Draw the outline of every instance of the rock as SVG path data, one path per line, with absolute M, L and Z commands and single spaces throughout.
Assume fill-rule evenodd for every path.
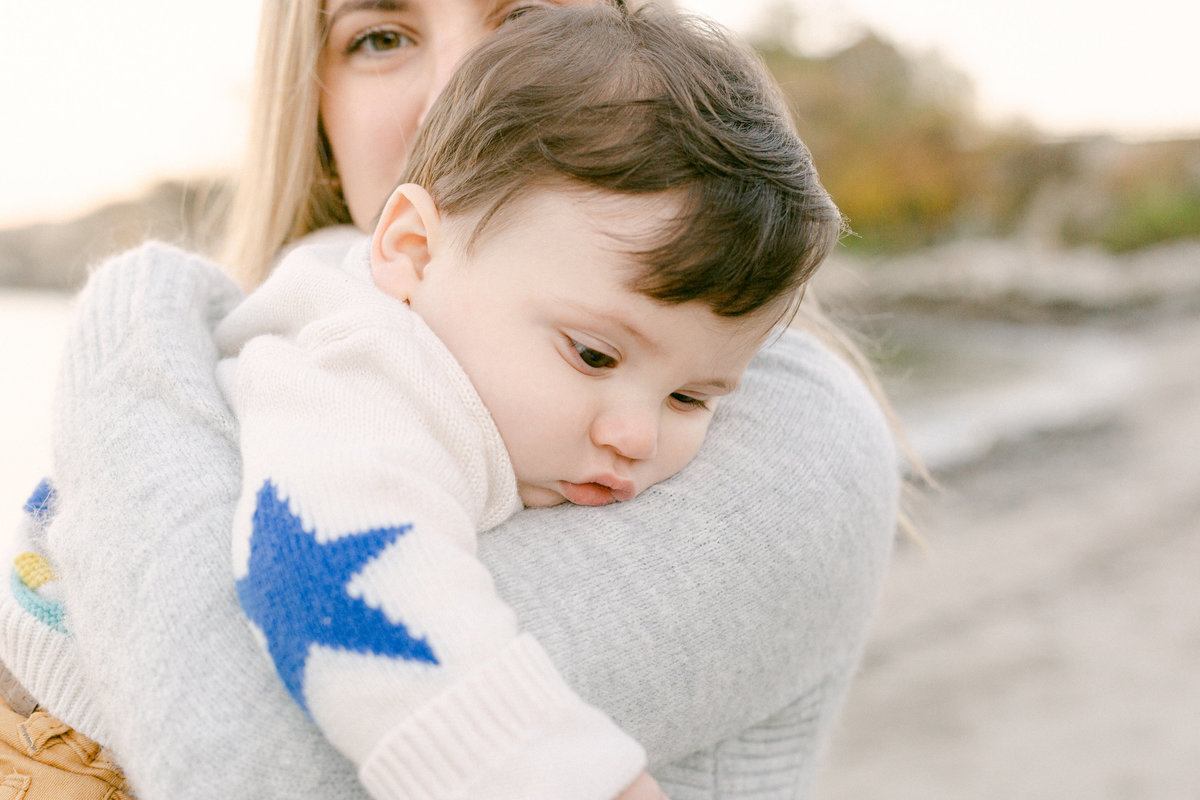
M 1004 318 L 1058 318 L 1168 306 L 1185 309 L 1200 307 L 1200 240 L 1184 240 L 1154 246 L 1118 256 L 1093 248 L 1062 249 L 1042 243 L 1017 240 L 963 239 L 903 256 L 867 260 L 838 255 L 814 278 L 814 287 L 829 307 L 846 306 L 868 312 L 903 309 L 962 312 Z
M 194 248 L 203 248 L 215 240 L 216 214 L 224 197 L 225 186 L 218 181 L 190 183 L 170 182 L 158 184 L 140 198 L 104 206 L 80 218 L 63 222 L 41 223 L 20 228 L 0 231 L 0 285 L 12 287 L 73 290 L 82 284 L 89 266 L 112 254 L 125 250 L 149 238 L 158 238 Z

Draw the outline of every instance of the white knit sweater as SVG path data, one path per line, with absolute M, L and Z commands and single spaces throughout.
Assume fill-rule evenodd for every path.
M 371 284 L 367 247 L 358 245 L 337 263 L 338 247 L 304 246 L 291 251 L 268 279 L 220 324 L 214 338 L 223 356 L 217 376 L 240 425 L 243 487 L 234 520 L 233 567 L 243 608 L 256 627 L 289 690 L 334 745 L 358 765 L 365 788 L 376 798 L 515 800 L 609 800 L 631 782 L 646 764 L 642 748 L 568 688 L 536 641 L 520 629 L 476 554 L 476 537 L 521 509 L 515 476 L 495 424 L 460 365 L 415 312 Z

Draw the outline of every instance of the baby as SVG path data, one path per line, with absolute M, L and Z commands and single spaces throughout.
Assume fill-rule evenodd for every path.
M 220 324 L 218 377 L 239 422 L 244 481 L 235 520 L 233 564 L 240 603 L 289 693 L 331 742 L 356 764 L 365 789 L 374 797 L 613 798 L 645 768 L 645 753 L 614 722 L 573 694 L 533 637 L 523 633 L 475 555 L 476 537 L 523 506 L 624 502 L 682 469 L 700 448 L 719 397 L 735 389 L 749 360 L 799 301 L 801 289 L 842 233 L 842 217 L 822 187 L 772 82 L 752 55 L 717 31 L 669 12 L 598 7 L 530 11 L 506 24 L 463 63 L 425 122 L 402 181 L 384 207 L 370 242 L 314 238 L 287 254 L 270 279 Z
M 604 8 L 531 11 L 493 37 L 463 63 L 424 125 L 404 178 L 382 211 L 372 239 L 338 261 L 336 246 L 299 248 L 217 330 L 222 384 L 241 425 L 243 492 L 235 522 L 234 561 L 239 597 L 289 691 L 335 746 L 356 763 L 373 796 L 420 796 L 557 797 L 614 797 L 645 767 L 640 747 L 568 689 L 534 639 L 523 634 L 475 555 L 475 537 L 524 506 L 623 502 L 681 470 L 699 449 L 719 398 L 735 389 L 752 356 L 797 303 L 800 289 L 841 233 L 841 221 L 760 65 L 721 34 L 673 14 Z

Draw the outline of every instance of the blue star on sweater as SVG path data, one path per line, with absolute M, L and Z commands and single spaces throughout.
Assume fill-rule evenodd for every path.
M 248 575 L 237 582 L 238 595 L 245 613 L 262 631 L 278 673 L 296 702 L 308 713 L 303 690 L 304 670 L 313 645 L 438 664 L 432 650 L 424 639 L 411 637 L 403 623 L 392 623 L 381 611 L 346 593 L 347 583 L 373 558 L 412 527 L 408 525 L 369 530 L 320 544 L 281 498 L 274 484 L 268 479 L 259 490 L 254 514 Z
M 45 478 L 38 485 L 25 503 L 23 508 L 24 512 L 39 522 L 47 522 L 57 498 L 57 494 L 49 478 Z

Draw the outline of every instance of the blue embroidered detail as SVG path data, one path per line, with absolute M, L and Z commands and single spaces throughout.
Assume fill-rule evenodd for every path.
M 372 559 L 409 529 L 412 525 L 368 530 L 321 544 L 280 497 L 274 484 L 268 479 L 259 490 L 254 514 L 248 575 L 237 582 L 238 595 L 245 613 L 263 632 L 276 669 L 294 699 L 308 713 L 303 691 L 303 676 L 312 645 L 323 645 L 346 651 L 375 654 L 437 664 L 438 660 L 425 639 L 411 637 L 403 623 L 392 623 L 383 612 L 346 593 L 346 584 Z
M 51 507 L 56 499 L 56 492 L 47 477 L 39 483 L 25 503 L 23 508 L 24 512 L 40 522 L 44 522 L 51 512 Z
M 66 625 L 65 610 L 60 603 L 48 599 L 42 596 L 25 584 L 18 572 L 14 569 L 11 573 L 11 590 L 18 603 L 29 613 L 51 628 L 65 635 L 70 635 Z

